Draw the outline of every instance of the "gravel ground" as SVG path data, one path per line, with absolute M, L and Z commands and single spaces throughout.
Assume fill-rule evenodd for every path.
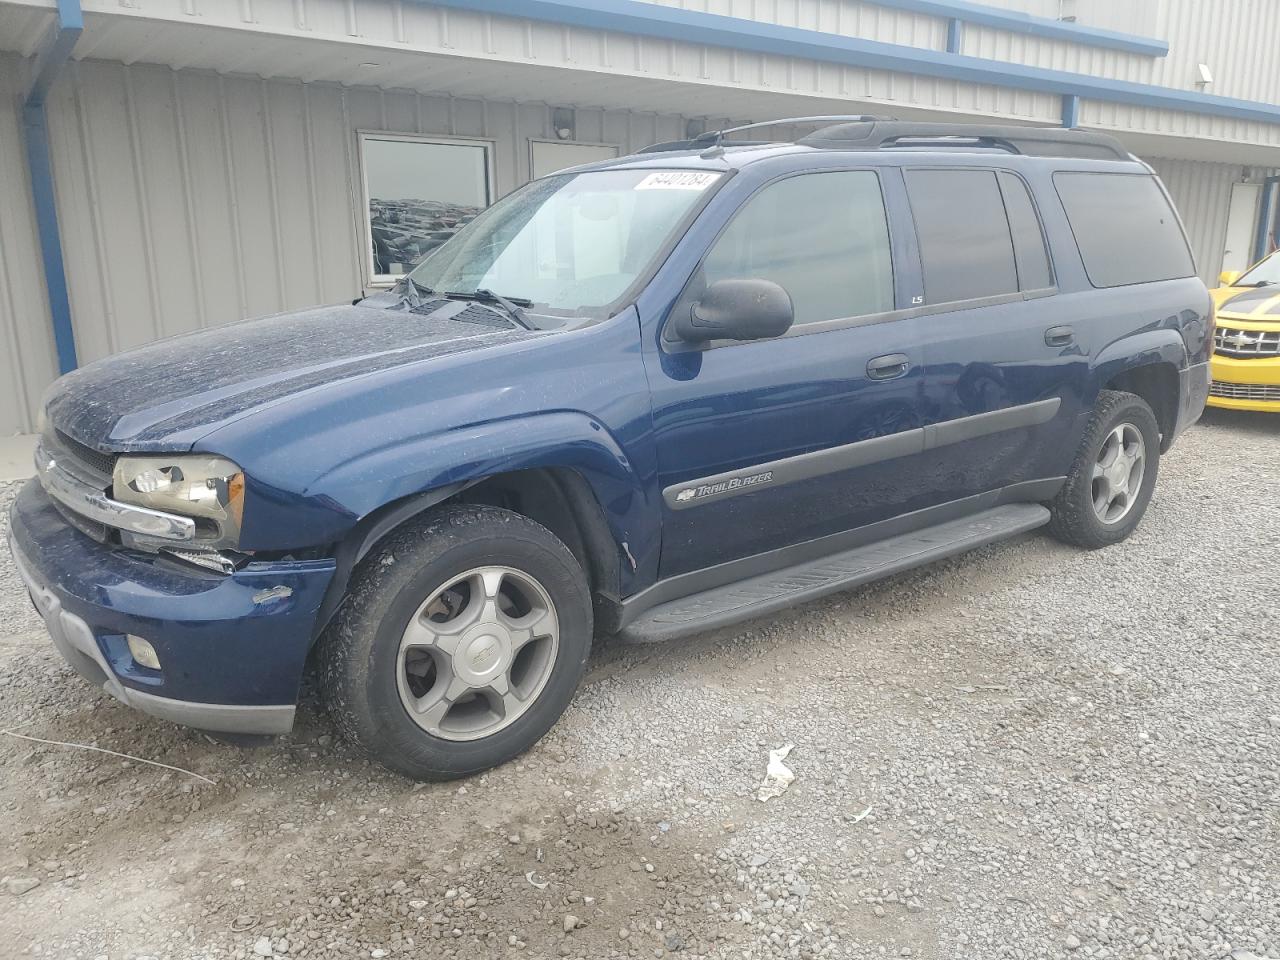
M 1280 591 L 1280 418 L 1214 414 L 1184 437 L 1163 465 L 1156 501 L 1137 535 L 1115 549 L 1085 554 L 1035 534 L 739 628 L 661 647 L 600 649 L 577 701 L 549 737 L 521 761 L 461 784 L 415 786 L 350 755 L 312 708 L 290 738 L 244 750 L 132 713 L 73 677 L 52 652 L 5 556 L 0 562 L 0 727 L 43 738 L 86 743 L 180 766 L 216 783 L 100 754 L 0 737 L 0 955 L 68 958 L 387 957 L 605 957 L 1280 958 L 1280 655 Z M 791 741 L 792 788 L 767 804 L 754 798 L 770 749 Z

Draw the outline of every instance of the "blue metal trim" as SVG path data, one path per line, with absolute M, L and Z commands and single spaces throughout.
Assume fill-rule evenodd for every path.
M 47 117 L 44 103 L 37 103 L 23 109 L 23 126 L 39 242 L 60 372 L 66 373 L 76 368 L 78 363 L 54 193 L 53 177 L 47 132 Z
M 1079 119 L 1080 97 L 1073 95 L 1062 97 L 1062 127 L 1072 129 L 1077 128 Z
M 958 18 L 952 18 L 948 22 L 946 49 L 948 53 L 960 53 L 962 40 L 963 22 Z
M 870 0 L 874 5 L 940 17 L 1017 33 L 1155 57 L 1168 56 L 1169 44 L 1163 40 L 1091 27 L 1071 22 L 1052 19 L 961 0 Z
M 32 81 L 24 98 L 23 111 L 23 129 L 38 236 L 60 372 L 66 373 L 78 367 L 78 360 L 56 206 L 51 156 L 49 147 L 46 102 L 49 91 L 83 31 L 83 16 L 79 0 L 58 0 L 57 19 L 36 55 Z
M 960 55 L 862 39 L 631 0 L 429 0 L 434 5 L 587 28 L 643 35 L 664 39 L 960 81 L 1087 98 L 1138 106 L 1280 124 L 1280 105 L 1243 100 Z
M 1255 264 L 1267 255 L 1268 240 L 1276 214 L 1276 202 L 1277 192 L 1280 187 L 1280 177 L 1272 176 L 1264 180 L 1254 244 L 1250 263 Z

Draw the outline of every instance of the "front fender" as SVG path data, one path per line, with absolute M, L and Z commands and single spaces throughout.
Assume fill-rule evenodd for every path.
M 467 484 L 499 474 L 528 469 L 557 467 L 575 470 L 586 481 L 602 509 L 616 543 L 631 557 L 656 556 L 659 530 L 653 519 L 661 513 L 649 500 L 646 488 L 617 439 L 596 419 L 576 411 L 555 411 L 467 425 L 374 448 L 320 476 L 303 492 L 308 501 L 328 503 L 355 521 L 390 503 L 444 487 Z

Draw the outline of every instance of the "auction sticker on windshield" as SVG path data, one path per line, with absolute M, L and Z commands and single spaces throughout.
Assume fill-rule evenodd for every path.
M 702 190 L 714 183 L 720 175 L 712 172 L 684 171 L 663 171 L 650 174 L 638 182 L 634 189 L 639 190 L 657 189 Z

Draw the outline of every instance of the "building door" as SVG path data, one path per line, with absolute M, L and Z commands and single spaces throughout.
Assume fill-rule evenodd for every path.
M 1253 249 L 1256 232 L 1257 214 L 1262 185 L 1254 183 L 1234 183 L 1229 204 L 1227 226 L 1220 270 L 1244 272 L 1253 262 Z

